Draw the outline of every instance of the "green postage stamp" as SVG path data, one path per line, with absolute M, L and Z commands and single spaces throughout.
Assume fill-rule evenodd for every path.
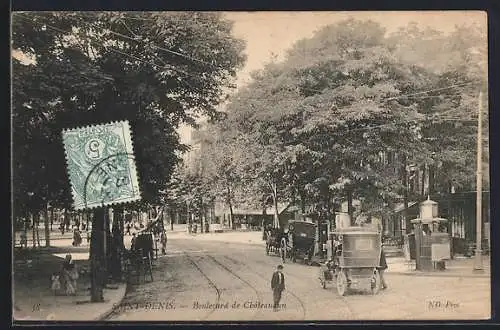
M 140 200 L 140 193 L 128 120 L 103 124 L 64 130 L 62 134 L 66 155 L 68 172 L 70 180 L 75 210 L 87 209 Z

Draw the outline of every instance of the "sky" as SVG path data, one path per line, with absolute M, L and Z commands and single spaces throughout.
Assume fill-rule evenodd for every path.
M 473 11 L 453 11 L 397 12 L 393 11 L 379 12 L 330 12 L 324 11 L 320 12 L 225 12 L 226 18 L 234 22 L 233 31 L 235 36 L 246 41 L 246 49 L 247 61 L 245 66 L 238 74 L 236 84 L 238 88 L 250 82 L 250 72 L 261 69 L 275 56 L 278 61 L 283 60 L 285 53 L 296 41 L 313 36 L 314 32 L 323 27 L 351 17 L 357 19 L 369 19 L 379 23 L 390 33 L 395 31 L 400 27 L 406 26 L 410 22 L 415 22 L 421 27 L 428 26 L 446 33 L 453 31 L 456 25 L 464 25 L 477 24 L 486 27 L 487 17 L 485 12 Z M 180 127 L 179 132 L 184 143 L 189 143 L 191 129 L 187 127 Z
M 365 20 L 369 19 L 379 23 L 390 33 L 414 21 L 422 28 L 426 26 L 445 32 L 451 32 L 458 25 L 478 24 L 486 28 L 487 17 L 485 12 L 475 11 L 397 11 L 375 12 L 371 11 L 355 12 L 335 12 L 329 11 L 303 12 L 259 12 L 224 12 L 225 17 L 234 22 L 233 33 L 236 37 L 246 41 L 246 48 L 247 62 L 243 69 L 238 73 L 236 84 L 239 89 L 250 81 L 250 72 L 261 69 L 275 56 L 278 61 L 283 60 L 286 51 L 297 41 L 304 38 L 312 37 L 315 31 L 325 26 L 350 18 Z M 179 130 L 183 142 L 188 143 L 190 139 L 191 128 L 183 125 Z

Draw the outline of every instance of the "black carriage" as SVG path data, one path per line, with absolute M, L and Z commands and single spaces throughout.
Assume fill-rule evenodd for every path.
M 314 253 L 315 242 L 317 226 L 314 222 L 305 221 L 301 221 L 291 220 L 288 225 L 288 239 L 287 243 L 288 247 L 287 249 L 289 258 L 294 262 L 298 259 L 303 259 L 305 263 L 309 264 L 310 263 Z
M 375 294 L 379 292 L 381 279 L 378 269 L 381 253 L 381 237 L 379 232 L 359 227 L 352 227 L 341 230 L 334 231 L 333 252 L 333 258 L 320 267 L 319 279 L 324 289 L 327 282 L 335 282 L 339 295 L 343 296 L 352 288 L 364 284 Z

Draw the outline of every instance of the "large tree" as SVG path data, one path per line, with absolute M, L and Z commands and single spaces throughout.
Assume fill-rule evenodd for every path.
M 369 21 L 348 20 L 320 29 L 313 37 L 299 41 L 291 48 L 283 62 L 270 64 L 253 76 L 253 82 L 233 97 L 228 107 L 228 121 L 234 129 L 234 135 L 251 144 L 243 147 L 256 182 L 279 184 L 278 193 L 288 199 L 298 195 L 300 199 L 316 205 L 316 209 L 333 206 L 336 196 L 343 196 L 350 204 L 349 210 L 352 216 L 352 199 L 361 199 L 366 213 L 387 213 L 392 204 L 406 198 L 407 165 L 414 164 L 424 167 L 440 164 L 445 170 L 439 172 L 450 178 L 464 176 L 470 181 L 472 175 L 465 165 L 470 162 L 471 153 L 466 152 L 467 148 L 474 149 L 474 125 L 470 125 L 470 114 L 476 101 L 472 92 L 481 86 L 480 67 L 468 66 L 468 61 L 481 60 L 481 52 L 482 38 L 465 33 L 467 29 L 460 29 L 446 37 L 432 31 L 420 32 L 410 28 L 400 31 L 400 35 L 389 38 L 379 24 Z M 450 62 L 441 61 L 446 55 L 429 63 L 429 53 L 421 52 L 421 47 L 427 41 L 427 50 L 432 45 L 444 45 L 443 51 L 454 59 Z M 419 47 L 410 47 L 413 39 L 404 40 L 407 35 L 416 35 Z M 468 36 L 474 40 L 467 45 Z M 476 57 L 463 54 L 476 54 Z
M 71 204 L 60 131 L 65 128 L 126 119 L 132 124 L 134 148 L 143 200 L 152 204 L 160 202 L 161 194 L 178 160 L 177 152 L 182 149 L 176 129 L 180 123 L 192 124 L 199 114 L 210 116 L 216 115 L 216 106 L 244 60 L 242 42 L 231 36 L 231 23 L 217 13 L 176 12 L 170 13 L 86 13 L 18 13 L 13 16 L 12 46 L 33 61 L 27 65 L 14 58 L 13 87 L 14 194 L 16 211 L 25 210 L 30 202 L 29 209 L 34 211 L 41 203 L 34 204 L 33 198 L 28 200 L 25 192 L 32 192 L 41 200 L 55 200 L 68 209 Z M 91 251 L 94 269 L 99 269 L 104 260 L 99 260 L 102 223 L 106 212 L 98 209 L 94 214 L 94 228 Z M 92 300 L 102 300 L 102 285 L 94 285 Z
M 431 181 L 430 186 L 432 192 L 448 192 L 452 187 L 459 190 L 475 189 L 475 165 L 477 133 L 478 95 L 481 90 L 486 91 L 487 75 L 487 37 L 485 27 L 474 24 L 458 26 L 448 35 L 430 28 L 422 29 L 415 23 L 410 22 L 407 26 L 401 28 L 387 38 L 388 45 L 392 48 L 399 61 L 412 64 L 434 73 L 439 77 L 433 86 L 434 92 L 410 96 L 407 101 L 417 102 L 422 112 L 429 115 L 429 119 L 422 123 L 420 132 L 430 152 L 426 160 L 418 165 L 430 172 Z M 486 151 L 488 146 L 488 116 L 484 116 L 483 126 Z M 489 173 L 487 151 L 483 160 L 484 173 Z M 484 92 L 483 112 L 487 112 L 487 96 Z M 487 185 L 489 181 L 487 174 L 484 179 Z

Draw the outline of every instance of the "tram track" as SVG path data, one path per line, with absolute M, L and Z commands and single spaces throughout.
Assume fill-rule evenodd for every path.
M 356 314 L 354 312 L 348 303 L 346 302 L 345 297 L 338 297 L 348 312 L 351 318 Z M 299 278 L 299 277 L 292 275 L 294 274 L 289 274 L 287 275 L 293 278 L 294 278 L 299 281 L 303 281 L 304 280 Z M 314 267 L 305 265 L 303 266 L 310 267 Z M 317 279 L 318 283 L 319 286 L 319 279 Z M 260 262 L 263 264 L 265 264 L 265 262 Z M 256 261 L 259 262 L 261 261 Z
M 287 290 L 287 291 L 290 295 L 294 297 L 295 300 L 297 300 L 301 308 L 302 312 L 302 320 L 305 320 L 306 312 L 306 310 L 305 305 L 303 300 L 299 298 L 300 297 L 293 292 L 294 291 Z M 267 282 L 269 280 L 263 276 L 263 275 L 259 273 L 247 266 L 246 268 L 250 270 L 255 274 Z M 237 260 L 232 258 L 233 257 L 225 256 L 225 258 L 232 261 L 237 264 L 238 262 Z M 263 264 L 263 262 L 259 262 L 262 264 Z
M 337 297 L 342 303 L 342 304 L 349 315 L 349 319 L 353 319 L 356 314 L 356 313 L 352 308 L 348 302 L 349 297 L 343 297 L 337 296 Z M 258 259 L 252 258 L 252 262 L 255 263 L 263 265 L 267 267 L 273 267 L 273 265 L 266 261 L 265 261 Z M 292 273 L 287 273 L 287 276 L 293 278 L 297 281 L 300 282 L 304 282 L 304 279 L 297 276 Z M 294 296 L 295 296 L 300 300 L 297 295 L 289 291 L 293 297 Z M 258 274 L 259 276 L 263 277 L 262 275 L 254 271 L 252 271 Z M 304 265 L 304 266 L 309 268 L 313 266 L 311 266 Z M 301 300 L 303 305 L 304 305 L 303 301 Z M 318 281 L 318 286 L 319 284 L 319 279 Z M 337 293 L 333 293 L 331 294 L 335 294 Z M 395 303 L 395 307 L 397 306 Z M 326 291 L 325 294 L 327 293 Z
M 216 300 L 213 308 L 211 308 L 209 312 L 205 315 L 203 319 L 205 320 L 217 310 L 217 306 L 220 302 L 222 293 L 222 291 L 212 280 L 201 268 L 193 259 L 189 254 L 185 253 L 184 254 L 186 257 L 193 265 L 207 280 L 210 286 L 213 287 L 216 292 Z
M 222 263 L 213 256 L 211 255 L 207 255 L 210 259 L 225 270 L 244 283 L 254 291 L 257 297 L 258 301 L 263 301 L 263 298 L 261 294 L 257 288 L 252 284 L 251 283 L 240 276 L 228 267 Z M 256 318 L 261 312 L 258 308 L 257 310 L 252 317 L 251 320 L 255 320 Z M 226 258 L 228 257 L 224 256 L 222 257 Z

